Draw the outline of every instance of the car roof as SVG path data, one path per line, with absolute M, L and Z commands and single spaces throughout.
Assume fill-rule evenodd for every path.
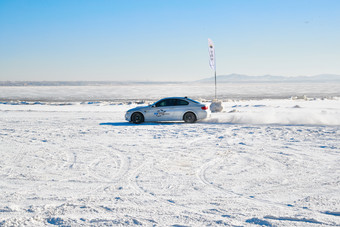
M 160 100 L 169 99 L 188 99 L 188 97 L 168 97 L 164 98 L 160 99 Z
M 187 97 L 165 97 L 167 98 L 163 98 L 157 101 L 157 102 L 162 100 L 171 99 L 180 99 L 185 100 L 198 104 L 199 104 L 201 103 L 197 101 Z

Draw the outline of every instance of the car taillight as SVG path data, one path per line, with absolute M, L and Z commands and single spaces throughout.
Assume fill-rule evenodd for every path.
M 200 108 L 203 110 L 208 110 L 208 106 L 204 106 Z

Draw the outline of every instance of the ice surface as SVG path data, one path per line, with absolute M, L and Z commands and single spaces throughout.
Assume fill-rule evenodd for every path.
M 115 101 L 138 100 L 154 100 L 171 96 L 178 96 L 182 97 L 187 96 L 196 99 L 203 99 L 212 100 L 214 97 L 214 85 L 207 83 L 160 84 L 120 84 L 108 86 L 20 86 L 0 86 L 0 101 L 20 100 L 21 101 L 60 101 L 64 102 L 85 101 Z M 340 97 L 340 83 L 254 83 L 238 83 L 234 84 L 230 83 L 219 83 L 217 87 L 218 98 L 223 100 L 232 99 L 249 99 L 280 98 L 301 97 L 305 95 L 310 98 Z
M 278 226 L 307 226 L 340 225 L 339 213 L 340 209 L 340 122 L 340 99 L 328 99 L 295 100 L 289 99 L 263 99 L 259 100 L 244 100 L 223 102 L 224 112 L 212 114 L 212 118 L 195 124 L 175 123 L 151 123 L 134 125 L 124 121 L 124 113 L 128 109 L 141 104 L 122 104 L 102 101 L 98 102 L 73 102 L 66 105 L 50 102 L 36 104 L 29 102 L 20 105 L 0 104 L 0 225 L 9 226 L 70 226 L 138 225 L 151 226 L 245 226 L 249 225 Z

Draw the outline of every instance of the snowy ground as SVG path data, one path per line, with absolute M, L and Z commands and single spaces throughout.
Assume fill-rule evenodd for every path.
M 280 99 L 224 102 L 224 112 L 212 115 L 211 119 L 193 124 L 177 123 L 152 123 L 133 125 L 124 121 L 124 112 L 137 104 L 113 104 L 106 102 L 65 105 L 46 103 L 36 103 L 14 102 L 0 105 L 0 226 L 56 226 L 123 225 L 166 226 L 249 226 L 340 226 L 340 98 L 333 99 L 301 100 Z

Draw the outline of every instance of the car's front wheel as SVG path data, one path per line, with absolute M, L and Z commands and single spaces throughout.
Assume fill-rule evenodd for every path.
M 192 123 L 196 122 L 197 119 L 194 113 L 190 112 L 186 113 L 183 117 L 183 120 L 187 123 Z
M 131 117 L 131 121 L 136 124 L 140 124 L 140 123 L 144 122 L 144 117 L 142 113 L 134 113 Z

